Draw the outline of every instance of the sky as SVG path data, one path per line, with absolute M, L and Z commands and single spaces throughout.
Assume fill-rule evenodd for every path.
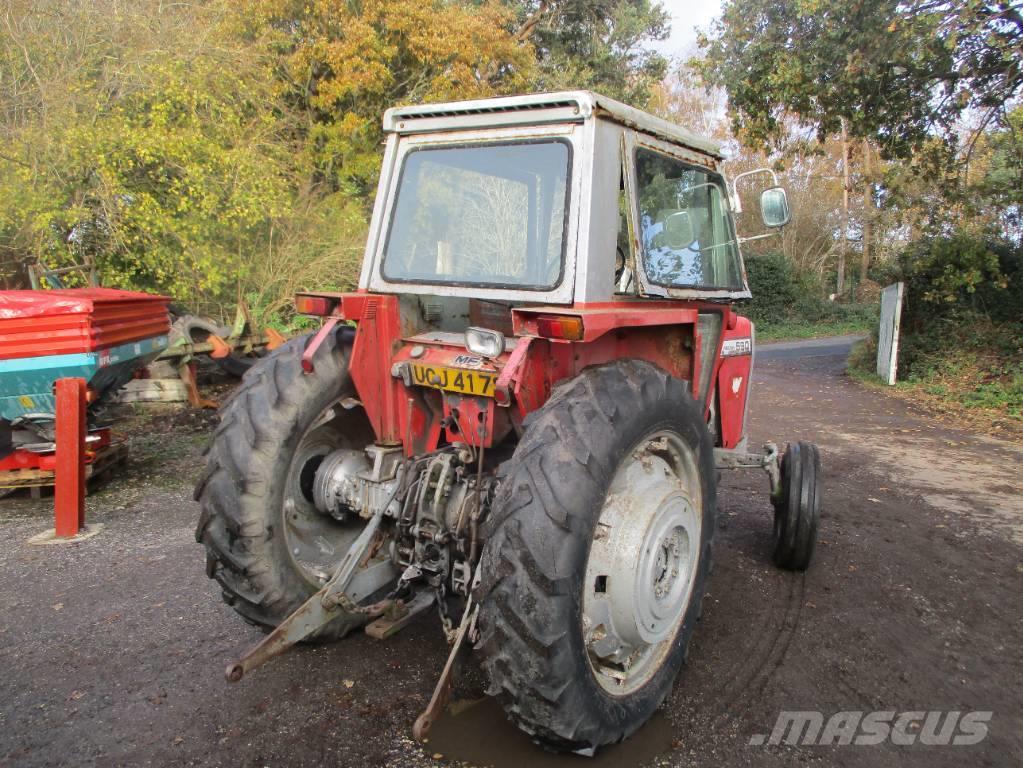
M 721 12 L 721 0 L 661 0 L 661 4 L 671 16 L 671 33 L 669 38 L 652 46 L 664 55 L 673 56 L 695 52 L 696 33 L 695 28 L 706 29 L 709 24 Z

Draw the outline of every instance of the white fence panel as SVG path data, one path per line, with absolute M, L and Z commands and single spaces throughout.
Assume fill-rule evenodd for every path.
M 889 385 L 895 385 L 897 363 L 901 310 L 902 306 L 904 286 L 902 281 L 888 286 L 882 291 L 877 363 L 876 367 L 877 375 Z

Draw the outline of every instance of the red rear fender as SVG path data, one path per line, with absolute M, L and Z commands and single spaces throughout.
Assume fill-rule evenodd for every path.
M 748 318 L 736 316 L 735 328 L 724 330 L 721 352 L 721 360 L 717 377 L 717 399 L 722 447 L 734 449 L 744 437 L 752 368 L 754 326 Z

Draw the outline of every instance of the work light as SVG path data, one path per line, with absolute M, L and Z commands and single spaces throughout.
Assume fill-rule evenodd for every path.
M 505 338 L 503 334 L 497 331 L 476 327 L 469 327 L 465 333 L 465 344 L 468 351 L 486 358 L 496 358 L 504 352 L 505 346 Z

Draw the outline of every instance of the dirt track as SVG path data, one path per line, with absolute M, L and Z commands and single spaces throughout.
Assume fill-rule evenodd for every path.
M 818 558 L 805 576 L 779 572 L 767 563 L 771 525 L 764 476 L 724 476 L 720 491 L 718 547 L 705 610 L 685 668 L 660 717 L 630 742 L 595 759 L 545 757 L 509 728 L 489 703 L 471 705 L 442 723 L 425 751 L 410 741 L 411 724 L 428 697 L 446 651 L 433 615 L 383 645 L 361 635 L 336 645 L 300 649 L 230 688 L 221 673 L 231 655 L 261 637 L 221 603 L 191 535 L 197 512 L 188 487 L 199 466 L 200 438 L 184 440 L 168 459 L 144 467 L 150 477 L 118 479 L 91 500 L 91 520 L 107 524 L 100 536 L 69 547 L 29 547 L 25 540 L 46 527 L 49 503 L 5 498 L 0 506 L 0 765 L 418 765 L 434 763 L 433 753 L 494 765 L 758 765 L 1019 765 L 1023 760 L 1023 599 L 1023 450 L 938 426 L 893 399 L 878 398 L 843 377 L 841 357 L 825 355 L 758 361 L 751 441 L 810 439 L 822 445 L 827 493 Z M 749 746 L 751 735 L 770 733 L 780 710 L 819 710 L 826 716 L 844 710 L 992 710 L 989 736 L 977 746 Z M 483 686 L 470 664 L 455 695 L 468 703 L 480 698 Z

